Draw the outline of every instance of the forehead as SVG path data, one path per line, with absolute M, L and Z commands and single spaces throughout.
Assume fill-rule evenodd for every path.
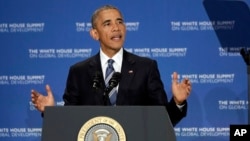
M 114 9 L 107 9 L 100 11 L 98 15 L 96 20 L 98 21 L 98 19 L 101 21 L 109 20 L 113 20 L 122 19 L 122 15 L 121 14 L 118 10 Z

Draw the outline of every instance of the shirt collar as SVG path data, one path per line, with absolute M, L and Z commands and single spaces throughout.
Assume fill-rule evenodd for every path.
M 102 68 L 107 68 L 105 67 L 107 64 L 108 59 L 113 59 L 115 61 L 114 66 L 115 70 L 119 72 L 121 72 L 121 68 L 123 56 L 123 48 L 122 48 L 111 58 L 110 58 L 105 54 L 104 53 L 100 48 L 100 55 Z

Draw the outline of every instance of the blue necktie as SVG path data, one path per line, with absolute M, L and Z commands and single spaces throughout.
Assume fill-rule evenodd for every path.
M 108 61 L 108 66 L 106 70 L 105 83 L 106 87 L 110 86 L 109 85 L 109 83 L 108 85 L 109 81 L 111 78 L 114 72 L 115 72 L 113 66 L 114 60 L 110 59 Z M 109 94 L 109 97 L 111 105 L 115 105 L 116 104 L 116 100 L 117 92 L 116 87 L 112 89 Z

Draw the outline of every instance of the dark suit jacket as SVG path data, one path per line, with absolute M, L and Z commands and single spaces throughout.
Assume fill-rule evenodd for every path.
M 124 50 L 122 66 L 121 71 L 121 80 L 120 80 L 117 98 L 117 106 L 122 105 L 140 105 L 144 106 L 151 105 L 161 105 L 166 106 L 172 123 L 175 126 L 182 118 L 186 116 L 187 106 L 187 102 L 181 112 L 172 99 L 168 103 L 168 99 L 164 88 L 163 83 L 161 80 L 160 75 L 156 61 L 148 58 L 138 56 L 128 52 Z M 100 56 L 99 52 L 96 55 L 88 59 L 81 62 L 75 64 L 71 66 L 68 75 L 66 87 L 63 97 L 65 105 L 103 105 L 104 101 L 103 97 L 104 93 L 105 84 L 101 67 Z M 96 72 L 100 72 L 100 89 L 93 89 L 93 80 Z

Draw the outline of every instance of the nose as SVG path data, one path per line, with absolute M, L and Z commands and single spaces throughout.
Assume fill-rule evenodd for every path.
M 119 23 L 114 23 L 113 26 L 113 31 L 119 31 L 120 30 Z

